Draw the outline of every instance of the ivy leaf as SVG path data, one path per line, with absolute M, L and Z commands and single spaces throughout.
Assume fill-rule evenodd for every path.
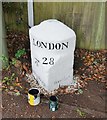
M 78 91 L 79 94 L 83 94 L 83 90 L 79 88 Z
M 16 58 L 20 58 L 22 56 L 26 54 L 25 48 L 23 49 L 21 49 L 16 52 L 15 55 Z
M 85 117 L 85 112 L 81 111 L 82 110 L 78 109 L 76 110 L 79 115 L 83 117 L 84 115 Z

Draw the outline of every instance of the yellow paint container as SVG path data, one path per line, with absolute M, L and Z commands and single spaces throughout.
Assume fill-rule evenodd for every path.
M 28 95 L 28 103 L 33 106 L 38 105 L 40 102 L 40 91 L 36 88 L 31 88 L 30 90 L 29 88 Z

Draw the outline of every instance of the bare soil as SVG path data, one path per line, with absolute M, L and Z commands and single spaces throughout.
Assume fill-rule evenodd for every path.
M 57 96 L 59 99 L 59 108 L 57 111 L 53 112 L 49 110 L 49 100 L 45 96 L 41 98 L 41 102 L 38 106 L 34 106 L 34 107 L 29 105 L 27 99 L 27 94 L 24 94 L 24 93 L 19 96 L 14 96 L 10 95 L 5 92 L 3 92 L 2 97 L 3 107 L 2 112 L 3 118 L 105 118 L 105 112 L 107 112 L 107 111 L 105 108 L 106 101 L 107 95 L 104 83 L 102 83 L 94 81 L 89 81 L 85 89 L 84 87 L 83 94 L 80 95 L 74 94 L 63 95 Z M 77 109 L 79 109 L 84 113 L 83 117 L 79 112 L 78 114 Z

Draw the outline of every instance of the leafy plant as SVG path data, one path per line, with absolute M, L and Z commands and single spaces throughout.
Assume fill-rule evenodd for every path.
M 10 85 L 10 83 L 14 80 L 15 76 L 15 73 L 12 73 L 12 75 L 7 77 L 7 76 L 4 77 L 2 81 L 2 83 L 4 83 L 8 85 Z
M 17 59 L 26 54 L 25 48 L 23 49 L 19 49 L 15 54 L 15 56 Z
M 78 90 L 78 94 L 83 94 L 83 90 L 79 88 Z
M 10 65 L 15 65 L 16 63 L 16 59 L 14 58 L 12 58 L 12 61 L 9 61 L 9 59 L 3 55 L 0 57 L 0 60 L 5 63 L 5 67 L 4 65 L 3 69 L 7 70 L 12 66 Z
M 4 69 L 8 67 L 8 59 L 5 55 L 1 55 L 3 56 L 0 56 L 0 62 L 4 63 L 2 65 L 3 69 Z
M 1 57 L 0 55 L 0 60 L 3 62 L 8 63 L 8 58 L 6 56 L 2 55 Z
M 12 65 L 15 65 L 17 61 L 16 60 L 14 57 L 11 62 Z
M 82 117 L 86 116 L 85 115 L 85 112 L 84 112 L 77 108 L 77 110 L 76 110 L 78 114 Z

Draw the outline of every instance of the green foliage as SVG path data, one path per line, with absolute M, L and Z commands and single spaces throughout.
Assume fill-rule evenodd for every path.
M 9 62 L 9 59 L 5 56 L 4 55 L 0 56 L 0 62 L 1 60 L 4 64 L 5 62 L 5 66 L 2 68 L 8 70 L 9 69 L 11 65 L 15 65 L 16 64 L 16 60 L 22 56 L 26 54 L 25 48 L 21 49 L 20 49 L 15 53 L 15 57 L 17 58 L 13 58 L 11 62 Z M 8 65 L 8 63 L 9 63 L 9 64 Z
M 0 55 L 0 62 L 4 63 L 2 64 L 3 68 L 4 69 L 8 67 L 8 58 L 6 56 L 2 55 L 1 57 Z
M 76 110 L 78 114 L 82 117 L 86 116 L 85 115 L 85 112 L 84 112 L 77 108 L 77 110 Z
M 4 83 L 8 85 L 10 85 L 10 84 L 15 78 L 15 73 L 11 73 L 13 74 L 10 76 L 5 76 L 2 81 L 2 83 Z
M 6 69 L 4 70 L 9 70 L 9 69 L 11 66 L 16 64 L 17 60 L 17 59 L 26 54 L 26 53 L 25 49 L 21 49 L 19 50 L 15 53 L 15 57 L 17 58 L 12 58 L 12 61 L 9 62 L 9 64 L 7 64 Z M 7 84 L 5 85 L 10 85 L 11 83 L 15 78 L 15 72 L 14 74 L 13 72 L 11 76 L 6 76 L 2 79 L 2 83 Z M 8 61 L 9 61 L 7 57 L 3 55 L 0 57 L 0 59 L 1 61 L 7 63 L 8 63 Z
M 20 4 L 22 3 L 10 2 L 4 2 L 3 5 L 3 11 L 9 13 L 10 14 L 14 13 L 15 14 L 19 9 L 20 11 Z M 13 11 L 13 9 L 14 9 L 14 10 Z
M 14 57 L 11 62 L 7 62 L 9 61 L 7 57 L 3 55 L 0 57 L 0 60 L 6 64 L 3 69 L 9 70 L 7 69 L 9 69 L 11 65 L 15 65 L 16 63 L 16 59 Z M 8 65 L 8 63 L 9 63 L 9 64 Z
M 78 90 L 78 94 L 83 94 L 83 90 L 79 88 Z
M 26 54 L 25 48 L 23 49 L 19 49 L 15 54 L 15 56 L 17 59 Z
M 2 55 L 1 57 L 0 55 L 0 60 L 3 62 L 8 63 L 8 58 L 6 56 Z
M 13 58 L 11 64 L 14 65 L 16 64 L 16 60 L 17 59 Z

